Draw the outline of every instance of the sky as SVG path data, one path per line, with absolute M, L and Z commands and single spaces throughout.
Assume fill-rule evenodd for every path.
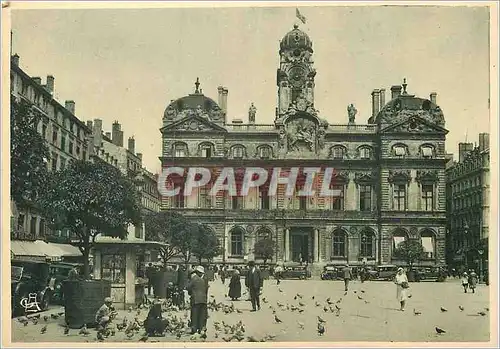
M 199 77 L 203 94 L 217 101 L 217 86 L 228 87 L 228 120 L 240 118 L 246 122 L 250 103 L 254 103 L 257 109 L 256 123 L 273 123 L 277 99 L 276 70 L 279 65 L 279 42 L 297 21 L 294 7 L 89 9 L 12 10 L 13 52 L 19 54 L 21 68 L 31 76 L 41 76 L 43 84 L 47 75 L 55 76 L 55 96 L 63 105 L 65 100 L 75 100 L 76 114 L 82 121 L 102 118 L 105 131 L 110 131 L 114 120 L 121 122 L 126 146 L 128 137 L 135 136 L 137 152 L 143 153 L 143 166 L 156 173 L 160 168 L 162 115 L 170 101 L 194 92 L 194 81 Z M 489 132 L 489 11 L 487 7 L 317 6 L 298 8 L 308 21 L 300 26 L 312 39 L 314 52 L 313 57 L 316 70 L 315 106 L 321 117 L 332 123 L 347 124 L 347 105 L 353 103 L 358 111 L 356 122 L 364 125 L 371 115 L 371 93 L 373 89 L 386 88 L 389 101 L 390 87 L 407 79 L 409 93 L 425 98 L 432 92 L 437 92 L 437 101 L 444 113 L 448 130 L 446 151 L 457 154 L 459 141 L 477 142 L 479 132 Z

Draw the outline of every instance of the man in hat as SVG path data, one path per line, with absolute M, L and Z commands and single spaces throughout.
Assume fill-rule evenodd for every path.
M 187 290 L 191 297 L 191 334 L 197 333 L 206 332 L 206 325 L 208 314 L 207 306 L 208 298 L 208 290 L 209 286 L 208 281 L 204 276 L 205 272 L 203 266 L 197 266 L 194 270 L 194 272 L 189 281 L 187 286 Z
M 245 284 L 249 291 L 252 305 L 252 311 L 260 310 L 260 297 L 261 289 L 263 286 L 263 279 L 260 272 L 259 268 L 257 268 L 254 261 L 250 261 L 248 264 L 249 268 L 247 276 L 245 280 Z
M 352 271 L 348 264 L 346 264 L 342 271 L 343 275 L 344 283 L 346 293 L 348 290 L 349 282 L 352 278 Z
M 107 297 L 104 299 L 104 303 L 99 309 L 96 313 L 95 318 L 95 322 L 97 326 L 97 327 L 101 329 L 106 327 L 115 313 L 114 308 L 112 304 L 112 299 L 111 297 Z

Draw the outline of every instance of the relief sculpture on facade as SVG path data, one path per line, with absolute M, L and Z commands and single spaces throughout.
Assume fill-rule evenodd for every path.
M 290 121 L 287 125 L 287 138 L 288 150 L 289 152 L 298 151 L 305 151 L 314 152 L 314 140 L 316 137 L 316 126 L 314 122 L 310 120 L 301 118 Z

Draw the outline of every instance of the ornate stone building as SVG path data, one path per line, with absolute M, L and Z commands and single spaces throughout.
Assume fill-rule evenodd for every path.
M 347 107 L 346 124 L 332 124 L 314 108 L 315 74 L 312 41 L 297 25 L 280 41 L 280 64 L 277 71 L 278 103 L 273 124 L 256 124 L 256 106 L 250 105 L 247 124 L 240 120 L 228 120 L 227 89 L 219 86 L 218 103 L 203 94 L 197 79 L 195 92 L 171 102 L 165 110 L 162 130 L 163 147 L 161 157 L 163 167 L 211 167 L 216 175 L 220 167 L 244 168 L 249 167 L 280 168 L 284 170 L 294 167 L 333 167 L 335 171 L 330 188 L 339 189 L 340 197 L 322 197 L 317 193 L 314 197 L 285 196 L 284 184 L 278 186 L 277 195 L 268 197 L 266 185 L 251 189 L 248 195 L 231 197 L 221 191 L 214 198 L 209 195 L 209 185 L 187 196 L 162 197 L 162 209 L 179 211 L 194 220 L 208 224 L 218 235 L 225 251 L 218 260 L 228 263 L 240 263 L 254 258 L 253 245 L 260 238 L 268 236 L 275 240 L 278 246 L 274 261 L 307 261 L 319 266 L 327 262 L 356 265 L 365 260 L 370 264 L 404 264 L 394 258 L 393 250 L 404 238 L 421 240 L 427 255 L 422 264 L 432 265 L 445 263 L 445 137 L 447 133 L 443 114 L 436 102 L 436 94 L 432 93 L 429 99 L 416 97 L 408 93 L 406 84 L 391 87 L 391 101 L 385 102 L 385 90 L 373 90 L 373 112 L 367 124 L 356 123 L 357 109 L 351 104 Z M 169 176 L 166 186 L 176 186 L 186 178 Z M 298 180 L 297 189 L 301 188 L 305 182 Z M 241 186 L 242 177 L 237 174 L 236 179 Z M 324 180 L 320 173 L 315 184 Z
M 475 268 L 482 276 L 488 265 L 489 213 L 490 209 L 489 200 L 490 186 L 489 167 L 490 163 L 489 140 L 489 134 L 482 132 L 479 136 L 479 145 L 475 147 L 473 143 L 459 143 L 459 161 L 451 164 L 446 171 L 447 177 L 447 210 L 449 227 L 448 252 L 448 264 L 458 269 L 465 268 Z

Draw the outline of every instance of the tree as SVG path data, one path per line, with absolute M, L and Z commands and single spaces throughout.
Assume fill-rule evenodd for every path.
M 422 245 L 419 241 L 412 239 L 408 239 L 400 243 L 399 243 L 394 252 L 395 256 L 407 262 L 407 263 L 411 271 L 413 266 L 416 262 L 420 261 L 424 255 L 424 250 Z
M 10 131 L 11 141 L 11 174 L 10 187 L 11 198 L 15 203 L 18 208 L 26 208 L 35 204 L 38 198 L 40 190 L 44 185 L 47 174 L 47 163 L 49 156 L 49 150 L 41 134 L 37 131 L 37 127 L 41 119 L 41 113 L 36 109 L 34 105 L 24 100 L 17 101 L 14 97 L 11 97 Z
M 270 238 L 268 236 L 257 241 L 254 246 L 254 251 L 255 255 L 259 258 L 263 258 L 264 264 L 274 256 L 275 252 L 275 245 L 274 241 Z
M 145 226 L 146 232 L 145 236 L 146 240 L 162 242 L 166 244 L 159 248 L 159 252 L 165 266 L 166 268 L 167 261 L 179 253 L 179 249 L 177 245 L 177 241 L 173 238 L 183 238 L 177 234 L 173 233 L 176 231 L 183 231 L 189 223 L 183 216 L 178 213 L 170 211 L 162 211 L 151 213 L 145 217 Z
M 94 163 L 81 160 L 73 160 L 66 169 L 50 174 L 41 196 L 41 206 L 49 224 L 54 228 L 63 229 L 65 228 L 76 235 L 79 241 L 73 244 L 78 246 L 83 255 L 84 261 L 85 278 L 89 278 L 89 256 L 97 235 L 101 234 L 105 236 L 116 237 L 123 239 L 127 236 L 127 227 L 131 224 L 137 225 L 141 223 L 141 217 L 140 202 L 135 185 L 117 169 L 101 161 Z
M 192 249 L 192 253 L 198 260 L 201 265 L 202 259 L 206 259 L 210 263 L 214 257 L 218 256 L 221 252 L 221 247 L 220 242 L 215 232 L 207 226 L 202 224 L 198 224 L 196 232 L 194 238 Z

